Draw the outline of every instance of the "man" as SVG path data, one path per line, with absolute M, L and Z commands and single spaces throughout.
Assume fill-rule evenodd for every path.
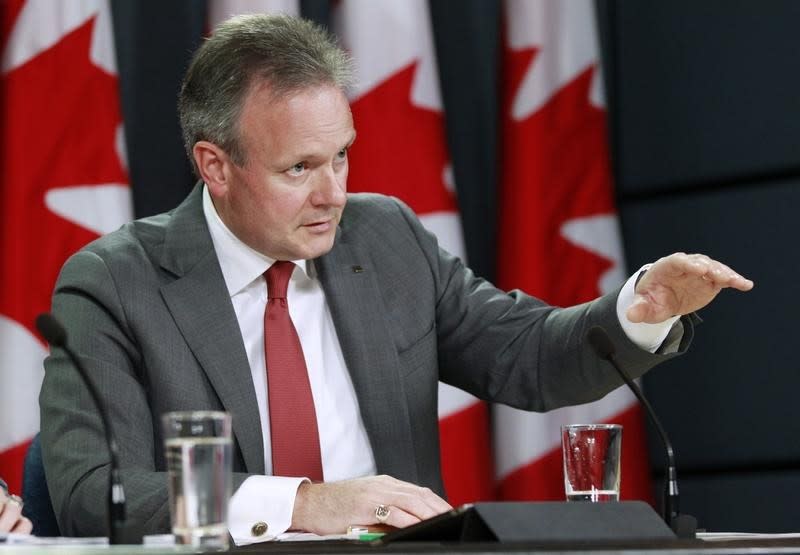
M 661 259 L 617 293 L 577 307 L 558 310 L 520 292 L 505 294 L 477 277 L 439 246 L 403 203 L 376 195 L 346 195 L 348 150 L 356 135 L 344 90 L 351 78 L 350 62 L 325 33 L 308 22 L 284 17 L 243 16 L 225 22 L 196 54 L 183 84 L 180 105 L 186 148 L 202 183 L 171 213 L 137 221 L 89 245 L 66 263 L 56 287 L 52 306 L 105 398 L 120 447 L 129 514 L 150 534 L 170 529 L 159 416 L 169 410 L 216 409 L 233 413 L 235 493 L 231 503 L 229 529 L 236 543 L 254 542 L 290 528 L 322 533 L 342 533 L 349 524 L 406 526 L 446 511 L 438 460 L 437 381 L 450 383 L 485 399 L 537 411 L 598 399 L 621 383 L 609 366 L 600 362 L 583 340 L 589 327 L 602 324 L 616 344 L 620 361 L 637 376 L 687 347 L 693 331 L 690 315 L 727 286 L 747 291 L 753 284 L 708 256 L 677 254 Z M 43 454 L 55 511 L 64 534 L 102 535 L 108 457 L 97 412 L 64 356 L 57 352 L 48 359 L 41 397 Z M 292 325 L 277 324 L 277 310 L 288 307 Z M 299 388 L 287 399 L 280 394 L 290 384 Z M 290 362 L 276 362 L 276 356 L 291 351 Z

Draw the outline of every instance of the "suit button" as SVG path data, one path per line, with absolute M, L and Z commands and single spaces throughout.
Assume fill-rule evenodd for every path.
M 262 521 L 259 521 L 252 526 L 251 531 L 252 536 L 261 536 L 263 535 L 268 531 L 268 524 Z

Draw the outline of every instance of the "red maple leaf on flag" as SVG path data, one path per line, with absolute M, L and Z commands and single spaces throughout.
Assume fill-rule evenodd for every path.
M 0 209 L 0 272 L 4 282 L 0 292 L 0 311 L 32 330 L 35 316 L 49 307 L 49 300 L 59 269 L 69 255 L 96 237 L 95 233 L 66 220 L 50 211 L 44 203 L 47 190 L 78 185 L 125 183 L 129 180 L 114 148 L 116 131 L 122 120 L 117 104 L 118 86 L 116 76 L 108 74 L 90 62 L 89 54 L 94 22 L 93 18 L 69 34 L 53 47 L 2 77 L 2 134 L 0 141 L 0 167 L 3 173 Z
M 616 263 L 565 238 L 564 227 L 568 222 L 615 213 L 607 140 L 605 111 L 590 103 L 590 87 L 597 67 L 589 67 L 578 74 L 537 109 L 521 120 L 512 118 L 512 106 L 523 80 L 535 61 L 539 49 L 506 50 L 504 62 L 508 85 L 503 98 L 504 149 L 498 249 L 498 280 L 503 288 L 520 288 L 555 305 L 569 306 L 594 299 L 600 295 L 600 277 Z M 561 449 L 556 447 L 504 477 L 498 491 L 502 499 L 563 499 Z M 613 416 L 613 421 L 623 425 L 628 442 L 623 442 L 622 461 L 625 477 L 621 485 L 621 498 L 651 500 L 650 480 L 644 440 L 646 436 L 640 406 L 634 403 Z
M 444 128 L 444 119 L 441 112 L 412 104 L 411 97 L 412 82 L 419 62 L 415 62 L 397 72 L 351 104 L 357 136 L 351 151 L 348 190 L 352 192 L 374 192 L 396 196 L 405 202 L 418 214 L 437 212 L 458 212 L 455 195 L 445 186 L 445 172 L 449 163 Z
M 93 64 L 90 59 L 90 48 L 95 22 L 94 17 L 64 36 L 57 44 L 3 75 L 0 84 L 0 119 L 3 123 L 0 135 L 0 249 L 0 314 L 16 322 L 38 338 L 34 328 L 35 315 L 49 310 L 52 291 L 59 271 L 68 256 L 96 237 L 96 233 L 56 215 L 46 206 L 45 197 L 49 190 L 81 186 L 127 183 L 128 179 L 115 148 L 117 131 L 122 121 L 119 107 L 117 78 Z M 0 469 L 13 491 L 19 491 L 21 457 L 27 447 L 27 442 L 4 452 Z M 22 1 L 5 6 L 2 44 L 6 47 L 15 17 L 19 15 Z M 6 369 L 5 377 L 10 379 L 13 373 L 27 369 Z
M 503 97 L 504 153 L 501 178 L 500 211 L 498 254 L 498 280 L 503 288 L 520 288 L 555 305 L 567 306 L 597 298 L 600 293 L 597 285 L 601 276 L 614 262 L 566 240 L 561 227 L 570 220 L 615 212 L 611 187 L 604 111 L 590 104 L 589 92 L 595 68 L 588 68 L 550 98 L 544 106 L 518 121 L 511 117 L 513 99 L 517 96 L 522 79 L 535 61 L 536 48 L 506 52 L 506 70 L 509 85 Z

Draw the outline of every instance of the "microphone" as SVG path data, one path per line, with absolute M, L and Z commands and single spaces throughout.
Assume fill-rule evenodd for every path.
M 657 431 L 665 448 L 667 463 L 667 471 L 665 476 L 662 515 L 664 520 L 673 530 L 679 538 L 696 538 L 696 520 L 692 515 L 679 515 L 679 493 L 677 479 L 677 473 L 673 447 L 654 410 L 639 387 L 615 360 L 615 346 L 605 330 L 599 326 L 593 326 L 588 332 L 586 337 L 598 357 L 609 362 L 615 369 L 645 409 L 647 414 Z
M 130 526 L 126 526 L 125 496 L 119 466 L 119 453 L 118 446 L 111 430 L 110 419 L 97 389 L 80 360 L 72 349 L 67 345 L 67 334 L 65 329 L 54 316 L 48 313 L 43 313 L 36 318 L 36 327 L 48 343 L 54 348 L 61 348 L 66 354 L 78 372 L 87 388 L 98 410 L 104 428 L 106 441 L 110 456 L 110 467 L 108 501 L 108 510 L 110 537 L 110 543 L 114 545 L 121 544 L 142 544 L 142 534 Z

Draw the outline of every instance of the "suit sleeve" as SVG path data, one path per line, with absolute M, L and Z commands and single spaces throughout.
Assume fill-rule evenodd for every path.
M 439 247 L 434 236 L 425 230 L 410 210 L 398 201 L 402 213 L 416 237 L 433 277 L 436 293 L 435 321 L 438 344 L 440 380 L 465 390 L 481 398 L 528 410 L 546 411 L 563 406 L 595 401 L 621 385 L 622 381 L 610 365 L 598 359 L 585 339 L 588 330 L 595 325 L 605 328 L 617 349 L 617 359 L 634 377 L 638 377 L 657 364 L 684 352 L 691 341 L 693 330 L 691 318 L 684 318 L 667 339 L 667 343 L 678 343 L 677 349 L 669 354 L 650 353 L 631 342 L 621 327 L 616 312 L 617 291 L 587 303 L 567 308 L 556 308 L 518 290 L 506 293 L 473 274 L 462 262 Z

